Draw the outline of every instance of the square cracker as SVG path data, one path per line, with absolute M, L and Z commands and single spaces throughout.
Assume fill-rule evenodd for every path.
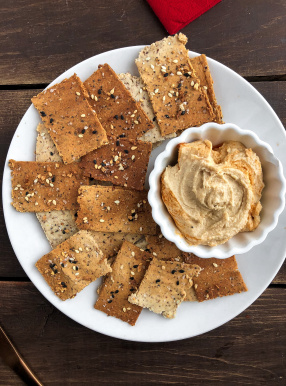
M 188 263 L 199 265 L 202 269 L 199 277 L 193 279 L 194 283 L 194 288 L 198 301 L 202 303 L 202 301 L 235 294 L 247 291 L 247 288 L 238 269 L 236 260 L 234 256 L 225 259 L 207 258 L 209 259 L 199 258 L 193 254 L 183 253 L 183 256 Z
M 102 252 L 98 247 L 94 239 L 90 233 L 86 231 L 80 231 L 45 255 L 35 265 L 53 291 L 62 301 L 73 297 L 84 288 L 93 281 L 111 271 L 111 268 Z
M 177 308 L 181 302 L 185 299 L 193 284 L 192 278 L 199 274 L 200 270 L 199 266 L 177 262 L 157 260 L 157 258 L 153 258 L 136 293 L 131 294 L 128 299 L 130 303 L 135 304 L 144 308 L 148 308 L 149 310 L 162 315 L 167 318 L 175 318 Z
M 145 133 L 140 139 L 140 140 L 144 141 L 148 141 L 154 144 L 162 141 L 167 138 L 171 138 L 175 137 L 175 133 L 162 137 L 159 126 L 156 120 L 156 117 L 153 110 L 148 93 L 144 84 L 141 78 L 136 76 L 133 76 L 129 73 L 123 73 L 118 75 L 120 80 L 121 80 L 134 99 L 139 103 L 147 115 L 149 119 L 153 122 L 154 127 Z
M 89 152 L 101 146 L 107 142 L 106 134 L 99 121 L 96 114 L 92 109 L 88 102 L 89 96 L 80 79 L 75 75 L 51 87 L 32 98 L 32 102 L 40 114 L 57 149 L 65 164 L 73 162 Z
M 53 162 L 46 162 L 20 161 L 10 160 L 9 165 L 11 169 L 12 179 L 12 204 L 19 212 L 38 212 L 56 210 L 76 210 L 78 206 L 77 201 L 78 190 L 80 186 L 87 183 L 88 179 L 82 176 L 82 171 L 77 164 L 65 165 Z
M 188 51 L 185 47 L 187 40 L 186 36 L 180 33 L 179 35 L 171 36 L 146 47 L 140 52 L 139 56 L 135 61 L 141 76 L 146 86 L 161 132 L 162 136 L 182 130 L 192 126 L 197 126 L 214 120 L 214 113 L 206 92 L 200 85 L 200 81 L 195 74 L 189 60 Z
M 191 59 L 190 58 L 190 62 L 197 76 L 200 80 L 200 84 L 207 92 L 207 94 L 215 115 L 214 121 L 218 123 L 223 123 L 222 116 L 222 112 L 221 108 L 217 103 L 216 97 L 214 91 L 213 84 L 213 80 L 209 68 L 206 56 L 204 54 Z
M 151 143 L 139 141 L 130 141 L 127 139 L 119 139 L 115 140 L 111 140 L 108 145 L 106 145 L 88 154 L 82 158 L 80 165 L 84 172 L 84 175 L 91 177 L 97 180 L 109 181 L 115 185 L 125 186 L 126 187 L 137 190 L 143 190 L 144 188 L 146 174 L 152 147 Z
M 154 127 L 152 122 L 149 119 L 139 104 L 132 97 L 130 93 L 125 87 L 116 74 L 108 64 L 103 64 L 83 83 L 88 91 L 91 98 L 89 101 L 92 107 L 96 112 L 102 125 L 106 131 L 108 137 L 119 138 L 125 137 L 131 140 L 139 139 L 145 133 Z
M 89 186 L 85 186 L 79 189 L 79 194 L 78 201 L 80 208 L 78 212 L 78 217 L 76 223 L 80 229 L 86 229 L 103 232 L 120 232 L 138 234 L 156 234 L 156 223 L 152 220 L 151 208 L 147 200 L 147 191 L 135 191 L 118 187 Z
M 99 296 L 95 306 L 96 309 L 104 312 L 109 316 L 113 316 L 134 326 L 141 312 L 142 308 L 136 305 L 130 304 L 128 301 L 128 297 L 132 292 L 136 291 L 144 275 L 147 266 L 152 257 L 149 253 L 141 250 L 132 244 L 125 241 L 122 246 L 112 266 L 112 273 L 108 274 L 99 290 Z

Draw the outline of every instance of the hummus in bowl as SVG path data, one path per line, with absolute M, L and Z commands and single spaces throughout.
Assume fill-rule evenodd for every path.
M 169 240 L 175 243 L 178 248 L 186 252 L 191 252 L 201 257 L 207 257 L 226 258 L 234 254 L 240 254 L 248 251 L 254 246 L 264 241 L 268 233 L 276 226 L 279 215 L 284 208 L 285 182 L 281 164 L 275 157 L 271 148 L 267 143 L 263 142 L 251 131 L 243 130 L 232 124 L 219 125 L 214 123 L 208 123 L 198 128 L 191 128 L 186 130 L 178 137 L 169 141 L 165 149 L 156 159 L 154 168 L 149 178 L 150 189 L 148 197 L 154 219 L 160 227 L 163 235 Z
M 178 145 L 178 163 L 174 166 L 167 166 L 161 177 L 161 189 L 162 199 L 177 227 L 189 244 L 215 246 L 224 243 L 241 231 L 253 231 L 260 222 L 261 202 L 260 204 L 261 193 L 264 186 L 261 164 L 258 156 L 251 149 L 247 149 L 242 143 L 235 141 L 226 141 L 220 147 L 213 149 L 212 144 L 209 140 L 199 140 L 191 143 L 183 143 Z

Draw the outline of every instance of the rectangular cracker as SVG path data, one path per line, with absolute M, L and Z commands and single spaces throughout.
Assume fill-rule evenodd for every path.
M 179 35 L 171 36 L 146 47 L 140 52 L 139 56 L 135 61 L 141 76 L 146 86 L 161 132 L 162 136 L 182 130 L 192 126 L 197 126 L 214 119 L 214 113 L 206 92 L 200 85 L 200 81 L 195 74 L 189 60 L 188 51 L 185 47 L 187 40 L 186 36 L 180 33 Z
M 108 64 L 104 64 L 99 66 L 97 70 L 83 83 L 88 91 L 90 96 L 89 102 L 98 115 L 100 121 L 106 132 L 108 137 L 119 138 L 125 137 L 131 140 L 139 139 L 143 134 L 154 127 L 152 122 L 149 119 L 139 104 L 132 97 L 130 93 L 125 87 L 116 74 Z
M 199 265 L 202 269 L 199 277 L 193 279 L 194 283 L 194 288 L 198 301 L 201 302 L 207 300 L 230 295 L 247 291 L 247 288 L 238 269 L 236 260 L 234 256 L 224 259 L 209 258 L 207 259 L 198 257 L 193 254 L 190 254 L 183 252 L 183 256 L 188 263 Z
M 112 273 L 108 274 L 104 282 L 99 291 L 99 296 L 94 307 L 98 310 L 105 312 L 107 315 L 115 317 L 134 326 L 141 312 L 142 308 L 136 305 L 130 304 L 128 301 L 128 297 L 131 293 L 136 291 L 142 279 L 151 258 L 151 255 L 147 252 L 141 250 L 129 242 L 125 241 L 122 246 L 112 266 Z
M 72 298 L 90 283 L 100 277 L 112 271 L 110 266 L 91 234 L 87 231 L 80 231 L 45 255 L 35 265 L 53 291 L 61 300 L 64 300 Z
M 78 217 L 76 222 L 79 229 L 86 229 L 103 232 L 120 232 L 138 234 L 156 234 L 156 223 L 152 220 L 151 208 L 147 200 L 147 191 L 135 191 L 118 187 L 89 186 L 85 186 L 79 189 L 79 194 L 78 201 L 80 208 L 78 212 Z
M 185 300 L 186 296 L 193 284 L 192 278 L 200 273 L 200 268 L 197 266 L 178 262 L 157 260 L 157 258 L 153 258 L 136 293 L 131 294 L 128 299 L 130 303 L 146 308 L 158 314 L 162 314 L 165 318 L 174 318 L 178 307 L 181 302 Z
M 197 76 L 200 80 L 200 84 L 206 91 L 215 116 L 214 121 L 218 123 L 223 123 L 221 106 L 218 105 L 214 91 L 213 85 L 213 81 L 206 57 L 203 53 L 202 55 L 198 56 L 189 60 Z
M 9 165 L 11 169 L 12 179 L 12 204 L 19 212 L 38 212 L 56 210 L 76 210 L 78 206 L 77 203 L 78 190 L 80 186 L 87 183 L 88 179 L 82 176 L 82 171 L 77 164 L 65 165 L 53 162 L 46 162 L 20 161 L 10 160 Z
M 176 135 L 173 133 L 163 137 L 161 134 L 159 126 L 156 120 L 156 117 L 153 110 L 145 85 L 140 77 L 133 76 L 129 73 L 123 73 L 118 75 L 120 80 L 121 80 L 134 99 L 140 104 L 142 108 L 145 112 L 148 117 L 153 123 L 154 127 L 145 133 L 139 140 L 146 141 L 150 142 L 155 144 L 164 140 L 167 138 L 172 138 Z
M 119 139 L 115 140 L 111 140 L 108 145 L 106 145 L 90 153 L 83 157 L 80 163 L 80 167 L 83 168 L 84 175 L 93 178 L 97 180 L 108 181 L 115 185 L 125 186 L 131 189 L 139 190 L 143 190 L 144 188 L 146 174 L 152 147 L 151 143 L 148 143 L 140 141 L 131 141 L 127 139 Z
M 32 98 L 33 104 L 39 112 L 52 139 L 57 149 L 65 164 L 73 162 L 89 152 L 101 146 L 107 142 L 107 138 L 106 133 L 99 121 L 96 114 L 92 109 L 88 102 L 89 97 L 87 91 L 80 80 L 75 73 L 72 77 L 68 78 L 44 91 Z

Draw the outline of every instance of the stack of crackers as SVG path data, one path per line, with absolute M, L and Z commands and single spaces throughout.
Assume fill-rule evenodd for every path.
M 56 295 L 63 300 L 70 299 L 96 279 L 104 277 L 102 285 L 98 289 L 98 298 L 94 308 L 134 325 L 143 307 L 169 318 L 173 318 L 180 303 L 184 301 L 202 301 L 247 290 L 236 264 L 235 256 L 225 260 L 203 259 L 183 253 L 160 235 L 153 219 L 144 186 L 149 159 L 152 149 L 164 139 L 176 136 L 184 129 L 212 121 L 222 123 L 221 109 L 216 100 L 210 71 L 204 54 L 191 60 L 185 47 L 187 39 L 182 33 L 162 40 L 144 48 L 135 61 L 141 77 L 124 74 L 117 75 L 108 64 L 101 65 L 84 83 L 76 74 L 31 98 L 43 121 L 37 127 L 36 162 L 9 161 L 12 172 L 12 204 L 19 212 L 35 212 L 38 219 L 53 249 L 36 262 L 37 268 Z

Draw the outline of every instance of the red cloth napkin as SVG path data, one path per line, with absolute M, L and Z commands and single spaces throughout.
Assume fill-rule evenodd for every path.
M 222 0 L 147 0 L 147 1 L 166 29 L 170 34 L 174 34 L 184 27 L 192 21 L 197 18 Z

